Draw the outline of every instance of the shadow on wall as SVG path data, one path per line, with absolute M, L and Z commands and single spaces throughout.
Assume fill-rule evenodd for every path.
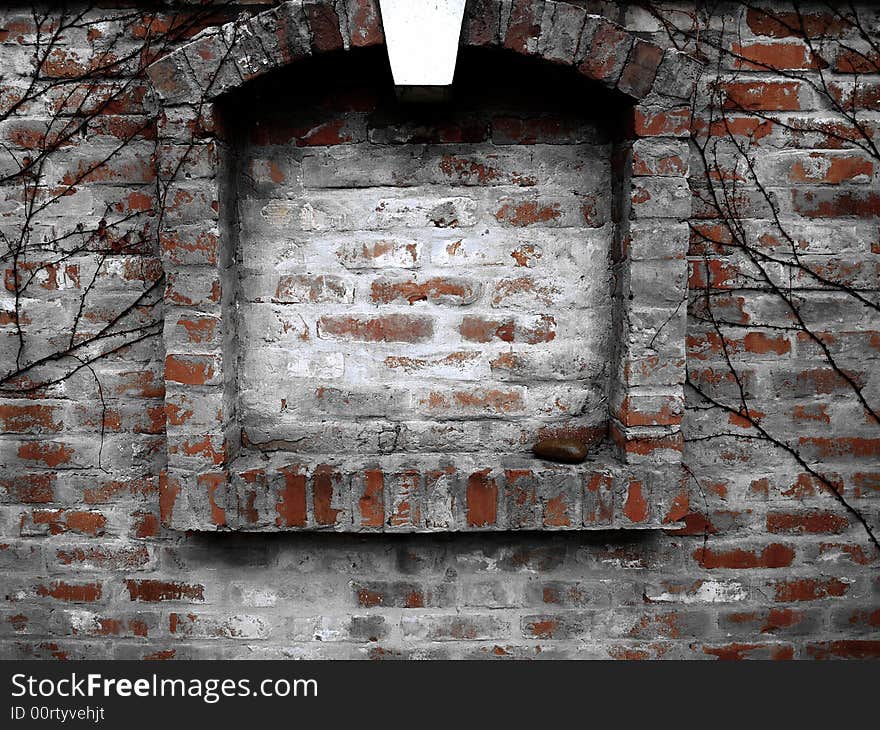
M 454 583 L 460 575 L 499 572 L 557 572 L 557 577 L 620 578 L 621 568 L 651 569 L 671 566 L 670 537 L 661 532 L 605 530 L 548 533 L 541 530 L 525 530 L 514 532 L 486 532 L 472 535 L 446 532 L 428 533 L 304 533 L 192 532 L 186 537 L 186 557 L 196 566 L 210 565 L 211 570 L 295 568 L 301 572 L 350 572 L 366 580 L 372 575 L 377 579 L 392 580 L 395 573 L 407 575 L 439 575 Z

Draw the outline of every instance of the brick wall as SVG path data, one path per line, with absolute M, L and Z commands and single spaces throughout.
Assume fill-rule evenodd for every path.
M 611 148 L 609 133 L 588 117 L 587 88 L 566 96 L 567 84 L 512 59 L 490 65 L 494 56 L 462 59 L 457 72 L 471 83 L 458 88 L 453 106 L 438 110 L 396 103 L 383 49 L 358 59 L 355 73 L 343 61 L 320 73 L 318 89 L 303 88 L 309 69 L 231 105 L 251 113 L 238 123 L 243 127 L 238 200 L 242 357 L 239 386 L 244 428 L 250 443 L 311 438 L 310 451 L 326 453 L 340 449 L 339 436 L 351 440 L 348 449 L 372 454 L 393 449 L 377 442 L 398 441 L 397 451 L 446 452 L 454 439 L 463 442 L 453 450 L 498 453 L 527 450 L 539 429 L 575 425 L 604 430 L 611 328 Z M 321 433 L 329 420 L 335 433 Z M 487 88 L 485 78 L 501 79 Z
M 36 99 L 26 97 L 39 36 L 25 4 L 0 10 L 0 105 L 20 105 L 0 125 L 2 176 L 36 160 L 47 137 L 62 135 L 62 143 L 35 172 L 36 192 L 17 178 L 3 185 L 0 224 L 7 247 L 28 227 L 27 254 L 4 260 L 0 350 L 4 373 L 101 332 L 126 310 L 125 329 L 146 328 L 134 345 L 120 335 L 101 338 L 102 356 L 86 367 L 61 357 L 4 384 L 0 414 L 0 652 L 5 657 L 404 657 L 823 658 L 879 655 L 877 551 L 859 522 L 814 475 L 831 475 L 836 488 L 870 525 L 876 525 L 880 434 L 851 382 L 868 404 L 877 402 L 878 315 L 877 158 L 861 148 L 811 81 L 818 62 L 791 22 L 731 3 L 707 21 L 740 57 L 709 61 L 696 104 L 695 133 L 726 138 L 709 176 L 692 157 L 688 371 L 694 384 L 721 401 L 735 403 L 742 384 L 753 407 L 746 415 L 708 409 L 692 389 L 682 428 L 688 491 L 672 505 L 681 526 L 655 531 L 394 535 L 185 533 L 161 526 L 169 493 L 158 484 L 171 447 L 186 458 L 213 458 L 218 442 L 176 437 L 181 422 L 219 403 L 166 396 L 166 379 L 184 385 L 205 375 L 193 361 L 166 361 L 165 343 L 211 341 L 215 318 L 192 316 L 194 283 L 162 278 L 165 265 L 212 257 L 211 199 L 164 199 L 155 119 L 159 102 L 138 69 L 163 49 L 143 46 L 151 31 L 194 19 L 173 43 L 236 15 L 237 6 L 205 16 L 183 3 L 181 15 L 131 20 L 127 10 L 109 7 L 66 29 L 42 72 L 49 85 Z M 331 85 L 307 81 L 286 97 L 266 78 L 244 87 L 227 110 L 238 225 L 240 412 L 247 442 L 294 441 L 318 422 L 333 422 L 318 450 L 356 451 L 360 438 L 380 440 L 369 421 L 393 411 L 418 430 L 456 415 L 456 448 L 466 439 L 490 453 L 521 429 L 552 422 L 573 391 L 554 377 L 586 356 L 596 391 L 604 388 L 608 315 L 597 297 L 584 317 L 572 307 L 608 277 L 606 230 L 571 206 L 576 226 L 558 228 L 545 199 L 592 195 L 596 217 L 610 214 L 610 150 L 595 104 L 524 53 L 543 25 L 534 12 L 564 13 L 563 5 L 515 2 L 509 49 L 463 57 L 461 94 L 444 119 L 419 120 L 394 102 L 388 80 L 364 81 L 382 52 Z M 774 214 L 793 232 L 799 256 L 821 279 L 777 265 L 815 339 L 792 325 L 792 317 L 743 251 L 724 246 L 725 229 L 705 194 L 716 179 L 736 180 L 743 229 L 773 257 L 784 253 Z M 870 139 L 877 128 L 876 64 L 843 51 L 825 60 L 836 97 L 854 105 Z M 309 3 L 311 43 L 333 45 L 339 17 L 353 45 L 368 43 L 370 2 Z M 413 205 L 390 226 L 327 214 L 413 186 Z M 654 18 L 637 8 L 590 2 L 587 8 L 665 47 L 669 41 Z M 508 353 L 554 357 L 539 396 L 522 400 L 520 374 L 504 370 Z M 737 162 L 729 141 L 755 144 L 754 161 L 777 206 L 772 210 Z M 635 119 L 671 141 L 688 129 L 688 111 Z M 561 293 L 548 298 L 516 294 L 507 284 L 527 276 Z M 805 17 L 815 35 L 853 33 L 816 10 Z M 674 206 L 649 181 L 639 185 L 633 205 Z M 180 165 L 186 182 L 218 151 L 206 144 Z M 758 426 L 797 449 L 801 459 L 754 438 Z M 677 157 L 646 156 L 643 174 L 660 175 Z M 714 88 L 724 89 L 727 117 L 711 116 Z M 723 338 L 706 318 L 707 296 L 726 327 Z M 175 241 L 159 236 L 163 221 L 181 221 Z M 87 71 L 101 77 L 87 95 L 77 80 Z M 456 201 L 477 197 L 480 208 L 458 210 Z M 36 391 L 28 387 L 71 372 L 75 374 Z M 96 104 L 102 113 L 78 125 Z

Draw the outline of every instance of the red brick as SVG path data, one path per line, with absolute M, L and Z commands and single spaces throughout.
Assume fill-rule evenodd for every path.
M 497 520 L 498 488 L 496 480 L 490 476 L 490 470 L 483 470 L 473 473 L 468 477 L 466 491 L 466 506 L 467 524 L 471 527 L 486 527 L 495 525 Z
M 572 527 L 578 519 L 574 512 L 576 505 L 571 503 L 571 495 L 563 491 L 547 497 L 544 504 L 543 525 L 546 527 Z
M 101 582 L 79 583 L 71 583 L 63 581 L 56 581 L 48 585 L 37 585 L 36 590 L 37 595 L 67 602 L 94 602 L 100 600 L 102 596 L 102 586 Z
M 842 532 L 849 528 L 850 522 L 846 516 L 831 512 L 817 510 L 812 512 L 789 513 L 772 512 L 767 515 L 767 530 L 772 533 L 801 534 L 830 534 Z
M 551 315 L 543 315 L 536 324 L 525 325 L 512 318 L 495 319 L 477 315 L 469 315 L 462 318 L 459 328 L 459 332 L 464 339 L 471 342 L 486 343 L 496 340 L 511 343 L 535 344 L 552 341 L 556 336 L 556 321 Z
M 150 602 L 175 601 L 182 601 L 199 602 L 204 601 L 204 585 L 191 584 L 151 579 L 126 579 L 125 584 L 131 601 Z
M 875 493 L 880 493 L 880 471 L 876 472 L 856 472 L 852 474 L 852 482 L 855 496 L 859 497 L 871 495 Z
M 188 358 L 180 356 L 168 355 L 165 361 L 165 374 L 167 380 L 187 385 L 203 385 L 214 377 L 214 361 L 210 359 L 192 357 Z
M 862 640 L 846 639 L 842 640 L 810 643 L 806 648 L 806 653 L 809 658 L 816 659 L 875 659 L 880 658 L 880 640 L 866 639 Z
M 37 441 L 22 443 L 18 450 L 18 454 L 19 458 L 29 461 L 40 462 L 46 466 L 52 468 L 60 465 L 69 463 L 74 455 L 74 450 L 70 447 L 63 443 L 57 443 Z
M 390 527 L 395 528 L 418 526 L 421 520 L 420 506 L 418 500 L 418 492 L 421 480 L 421 474 L 419 470 L 413 469 L 404 469 L 397 472 L 391 482 L 392 490 L 390 512 L 387 523 Z
M 639 523 L 647 520 L 649 513 L 649 507 L 645 497 L 643 484 L 639 481 L 635 480 L 630 480 L 628 486 L 626 499 L 623 508 L 623 513 L 632 523 Z
M 188 342 L 195 344 L 201 344 L 213 341 L 219 321 L 216 317 L 194 317 L 190 318 L 179 318 L 176 325 L 185 331 Z
M 509 23 L 503 41 L 503 47 L 522 53 L 527 53 L 536 46 L 536 39 L 540 36 L 541 26 L 541 20 L 540 13 L 542 6 L 530 0 L 513 0 L 510 13 Z M 538 17 L 535 17 L 537 11 Z
M 817 191 L 792 189 L 792 196 L 793 204 L 796 211 L 807 218 L 826 219 L 846 218 L 850 216 L 860 218 L 875 218 L 880 216 L 880 194 L 872 192 L 854 191 Z
M 59 548 L 55 552 L 55 557 L 59 565 L 88 567 L 97 566 L 110 570 L 138 569 L 147 566 L 150 562 L 150 554 L 144 545 L 136 545 L 132 547 L 89 546 L 85 547 Z
M 164 380 L 160 374 L 147 369 L 138 371 L 117 373 L 112 392 L 118 396 L 137 396 L 143 398 L 163 398 L 165 394 Z
M 767 354 L 772 352 L 777 355 L 783 355 L 791 352 L 791 344 L 788 338 L 783 335 L 772 337 L 760 332 L 753 332 L 746 335 L 743 339 L 743 344 L 745 351 L 756 354 Z
M 295 466 L 280 468 L 284 480 L 284 484 L 279 491 L 279 499 L 276 505 L 276 525 L 283 528 L 290 527 L 301 527 L 306 525 L 307 517 L 307 495 L 306 476 Z
M 315 521 L 320 525 L 327 526 L 334 526 L 342 511 L 333 507 L 333 498 L 339 481 L 341 477 L 340 473 L 328 466 L 317 467 L 313 477 Z
M 420 342 L 430 339 L 433 335 L 434 327 L 432 318 L 422 316 L 399 314 L 369 317 L 325 316 L 319 319 L 319 333 L 323 336 L 329 336 L 357 341 L 374 342 Z
M 682 419 L 682 405 L 678 396 L 646 396 L 646 403 L 635 397 L 625 397 L 616 414 L 617 418 L 624 424 L 628 426 L 652 426 L 663 425 L 668 426 L 680 424 Z M 661 407 L 656 409 L 658 402 L 662 403 Z
M 358 501 L 358 505 L 360 513 L 360 524 L 364 527 L 381 527 L 384 523 L 384 473 L 378 469 L 369 469 L 364 472 L 364 490 Z
M 849 437 L 843 437 L 833 438 L 804 436 L 799 439 L 800 446 L 811 448 L 818 456 L 825 458 L 837 457 L 842 456 L 860 458 L 875 458 L 880 456 L 880 439 L 875 438 Z
M 779 568 L 791 566 L 795 556 L 795 551 L 786 545 L 775 543 L 767 546 L 760 551 L 737 548 L 726 550 L 715 550 L 708 548 L 701 548 L 693 552 L 694 559 L 704 568 L 712 569 L 723 568 L 735 569 L 752 568 Z
M 714 646 L 703 646 L 703 653 L 714 656 L 721 660 L 767 659 L 776 660 L 789 660 L 794 658 L 794 648 L 787 644 L 736 643 L 731 643 L 726 645 Z
M 634 130 L 636 135 L 644 137 L 661 136 L 680 136 L 688 133 L 691 125 L 691 110 L 687 106 L 674 109 L 656 109 L 637 107 L 634 112 Z
M 739 81 L 725 82 L 722 87 L 726 94 L 724 105 L 725 109 L 752 111 L 796 111 L 801 109 L 799 96 L 801 89 L 801 84 L 796 81 L 758 81 Z
M 579 72 L 590 78 L 613 85 L 619 78 L 633 41 L 632 37 L 624 28 L 602 21 L 597 27 L 593 36 L 585 57 L 578 67 Z
M 626 453 L 635 456 L 649 457 L 658 451 L 665 451 L 669 450 L 679 452 L 683 451 L 683 438 L 680 433 L 658 436 L 648 436 L 628 437 L 613 423 L 610 428 L 610 435 L 615 444 Z
M 492 137 L 495 144 L 507 144 L 530 145 L 542 143 L 563 144 L 577 142 L 578 128 L 572 123 L 553 116 L 526 118 L 514 116 L 497 116 L 492 118 Z
M 303 5 L 312 40 L 312 49 L 317 53 L 341 49 L 343 45 L 343 39 L 340 32 L 340 23 L 339 18 L 332 5 L 314 2 L 308 2 Z
M 161 520 L 163 524 L 170 524 L 173 514 L 175 503 L 181 489 L 179 482 L 163 472 L 160 482 L 160 486 L 159 503 Z
M 463 305 L 471 303 L 475 300 L 479 290 L 475 284 L 459 278 L 442 278 L 438 277 L 422 281 L 381 279 L 373 281 L 371 288 L 371 300 L 377 304 L 385 304 L 406 302 L 411 305 L 417 302 L 425 301 L 437 304 Z
M 26 473 L 19 476 L 0 478 L 0 487 L 6 491 L 12 501 L 34 504 L 53 502 L 54 498 L 54 483 L 57 475 L 46 473 Z
M 219 244 L 218 236 L 214 232 L 201 230 L 194 234 L 185 234 L 178 230 L 165 230 L 160 233 L 159 240 L 161 249 L 172 263 L 178 264 L 201 263 L 207 265 L 215 265 L 217 261 Z
M 506 469 L 505 474 L 506 497 L 508 520 L 508 526 L 512 529 L 536 527 L 535 510 L 538 501 L 536 477 L 530 469 Z
M 554 221 L 563 215 L 558 204 L 543 204 L 537 201 L 527 201 L 519 204 L 505 203 L 494 213 L 496 220 L 509 223 L 517 227 L 525 227 Z
M 841 73 L 863 74 L 880 73 L 880 51 L 864 49 L 861 50 L 838 47 L 834 66 L 835 70 Z
M 815 163 L 795 162 L 790 171 L 789 178 L 793 183 L 802 182 L 833 184 L 838 184 L 852 180 L 859 177 L 872 178 L 874 171 L 874 165 L 872 161 L 864 157 L 856 155 L 841 156 L 818 152 L 811 152 L 808 156 L 808 160 L 815 160 Z
M 511 389 L 507 390 L 500 388 L 477 388 L 446 391 L 430 391 L 423 402 L 427 410 L 433 413 L 451 412 L 482 413 L 493 415 L 522 413 L 524 406 L 523 395 L 519 390 Z
M 772 584 L 774 591 L 774 601 L 781 602 L 811 601 L 831 597 L 842 597 L 847 593 L 849 585 L 836 578 L 819 579 L 815 578 L 803 578 L 776 582 Z
M 847 29 L 848 23 L 844 18 L 832 12 L 818 12 L 777 10 L 771 6 L 769 9 L 758 7 L 749 7 L 746 16 L 747 25 L 755 34 L 777 38 L 793 38 L 802 37 L 813 38 L 826 35 L 834 36 Z
M 218 502 L 218 492 L 226 486 L 227 475 L 224 471 L 217 473 L 208 473 L 200 474 L 197 480 L 197 484 L 207 492 L 210 514 L 211 523 L 216 526 L 223 527 L 227 524 L 225 509 Z
M 351 42 L 354 47 L 362 47 L 380 44 L 385 40 L 381 25 L 377 0 L 355 0 L 354 7 L 349 16 Z
M 601 472 L 586 476 L 584 504 L 584 521 L 586 525 L 595 524 L 599 525 L 610 524 L 613 518 L 613 476 Z
M 31 517 L 35 525 L 47 524 L 51 535 L 56 535 L 71 532 L 95 537 L 104 534 L 104 529 L 106 525 L 106 517 L 98 512 L 73 510 L 69 511 L 61 510 L 34 510 Z
M 144 539 L 156 537 L 159 533 L 159 519 L 155 513 L 142 511 L 132 512 L 132 534 L 139 539 Z
M 811 54 L 805 43 L 799 42 L 752 42 L 743 44 L 737 43 L 733 44 L 731 51 L 737 58 L 734 65 L 738 68 L 753 70 L 802 70 L 822 68 L 828 65 Z
M 0 403 L 0 422 L 4 431 L 8 433 L 36 433 L 57 432 L 61 430 L 62 422 L 58 419 L 59 415 L 57 406 L 38 404 L 19 405 Z
M 616 87 L 621 91 L 639 99 L 643 97 L 649 92 L 657 74 L 657 70 L 662 59 L 664 51 L 661 47 L 653 43 L 637 38 L 630 52 Z

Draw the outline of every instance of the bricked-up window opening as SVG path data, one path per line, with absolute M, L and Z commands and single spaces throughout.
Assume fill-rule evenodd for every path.
M 331 458 L 396 455 L 405 467 L 438 467 L 450 458 L 488 465 L 510 455 L 518 466 L 528 467 L 531 447 L 542 434 L 570 434 L 592 444 L 607 433 L 612 296 L 611 251 L 613 237 L 611 167 L 613 112 L 620 107 L 607 91 L 562 71 L 502 53 L 463 52 L 452 102 L 423 108 L 397 102 L 382 52 L 364 51 L 283 71 L 252 84 L 228 103 L 237 128 L 238 172 L 232 183 L 238 204 L 239 336 L 239 407 L 245 443 L 255 449 Z
M 160 128 L 160 158 L 192 132 L 204 152 L 182 178 L 166 181 L 172 205 L 162 219 L 168 325 L 165 329 L 168 466 L 162 486 L 162 522 L 181 529 L 428 530 L 654 528 L 674 523 L 687 510 L 680 471 L 687 224 L 687 98 L 696 75 L 691 61 L 675 51 L 664 51 L 577 9 L 554 15 L 537 46 L 513 24 L 501 33 L 504 49 L 467 50 L 496 43 L 481 22 L 466 21 L 453 101 L 443 106 L 421 107 L 398 103 L 382 52 L 344 46 L 343 36 L 314 36 L 304 54 L 301 43 L 312 35 L 297 4 L 286 3 L 255 21 L 202 37 L 153 66 L 150 75 L 165 107 Z M 546 434 L 576 435 L 592 447 L 583 464 L 554 464 L 534 459 L 530 447 Z M 366 26 L 354 46 L 376 45 L 382 38 Z M 207 89 L 207 103 L 192 103 L 194 89 Z

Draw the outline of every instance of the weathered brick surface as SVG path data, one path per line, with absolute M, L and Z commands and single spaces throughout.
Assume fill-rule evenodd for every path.
M 466 452 L 526 452 L 541 428 L 569 423 L 573 409 L 595 409 L 590 420 L 600 428 L 611 339 L 610 133 L 574 102 L 548 106 L 543 92 L 525 98 L 519 86 L 501 85 L 489 96 L 477 84 L 464 87 L 443 117 L 414 128 L 409 109 L 392 101 L 370 65 L 337 87 L 304 83 L 300 95 L 288 105 L 271 86 L 240 106 L 260 112 L 241 118 L 238 189 L 241 359 L 240 394 L 242 429 L 253 443 L 307 428 L 317 433 L 304 451 L 333 454 L 337 440 L 318 437 L 320 423 L 332 415 L 335 427 L 357 434 L 350 450 L 368 453 L 392 432 L 397 452 L 414 452 L 414 467 L 427 451 L 449 452 L 443 443 L 433 449 L 410 438 L 415 431 L 484 431 L 477 444 L 461 445 Z M 449 131 L 470 126 L 482 132 L 463 141 L 448 138 Z M 485 419 L 504 418 L 504 431 L 484 430 Z M 316 124 L 335 131 L 316 142 Z M 531 130 L 511 134 L 513 123 Z M 589 204 L 590 220 L 578 210 Z
M 0 406 L 0 656 L 52 658 L 356 657 L 361 658 L 878 658 L 878 555 L 858 523 L 802 465 L 748 437 L 754 429 L 742 415 L 712 413 L 677 397 L 685 373 L 706 392 L 730 400 L 743 387 L 765 428 L 790 440 L 874 526 L 880 480 L 880 436 L 842 377 L 821 358 L 827 350 L 867 398 L 876 402 L 880 324 L 873 310 L 833 287 L 841 282 L 877 298 L 877 164 L 808 83 L 786 75 L 832 68 L 834 98 L 863 112 L 868 137 L 877 135 L 877 74 L 868 52 L 816 58 L 795 25 L 805 21 L 808 34 L 851 32 L 818 5 L 801 15 L 730 5 L 723 40 L 739 58 L 720 66 L 726 121 L 690 114 L 699 65 L 668 43 L 643 10 L 548 2 L 472 1 L 462 39 L 466 46 L 500 46 L 478 60 L 508 83 L 462 79 L 455 108 L 443 118 L 400 110 L 385 83 L 369 86 L 343 61 L 311 60 L 350 69 L 329 87 L 311 81 L 237 111 L 188 106 L 203 92 L 213 99 L 272 68 L 337 49 L 383 43 L 375 1 L 287 3 L 236 30 L 243 52 L 223 61 L 224 32 L 211 31 L 143 76 L 135 70 L 159 51 L 141 47 L 152 23 L 113 21 L 115 7 L 102 8 L 98 32 L 69 28 L 43 72 L 62 84 L 0 122 L 0 138 L 20 161 L 57 133 L 46 121 L 100 108 L 101 114 L 64 141 L 42 170 L 40 195 L 63 194 L 32 221 L 35 245 L 74 229 L 100 231 L 99 243 L 59 259 L 56 247 L 36 245 L 17 269 L 3 259 L 0 364 L 10 371 L 18 351 L 14 297 L 18 277 L 34 277 L 19 305 L 26 363 L 65 347 L 75 321 L 79 337 L 98 332 L 141 292 L 156 287 L 127 323 L 163 321 L 156 333 L 37 393 L 3 390 Z M 748 140 L 802 260 L 824 278 L 778 269 L 819 341 L 791 330 L 791 317 L 741 253 L 724 246 L 725 232 L 705 200 L 706 178 L 686 144 L 691 133 Z M 15 5 L 0 11 L 0 110 L 14 104 L 27 86 L 36 31 L 30 13 Z M 598 439 L 610 416 L 609 459 L 575 468 L 540 465 L 528 457 L 530 438 L 570 427 Z M 773 232 L 767 202 L 745 181 L 738 190 L 744 231 L 777 257 L 790 245 Z M 613 145 L 594 115 L 599 86 L 632 113 L 633 144 Z M 19 231 L 25 203 L 19 185 L 2 185 L 0 224 L 5 236 Z M 562 94 L 541 58 L 587 75 L 594 91 Z M 703 317 L 707 287 L 732 330 L 722 340 Z M 232 16 L 200 17 L 179 42 Z M 97 68 L 100 82 L 86 94 L 75 78 Z M 719 146 L 720 174 L 735 176 L 734 157 Z M 690 307 L 679 304 L 687 260 Z M 155 16 L 161 28 L 179 21 L 170 11 Z M 178 529 L 243 530 L 210 536 Z M 124 141 L 123 154 L 91 169 Z M 4 152 L 0 176 L 18 168 Z M 521 68 L 512 54 L 535 57 Z
M 685 260 L 678 248 L 635 233 L 642 221 L 681 226 L 691 211 L 686 147 L 674 150 L 647 127 L 629 139 L 633 101 L 647 98 L 662 61 L 683 62 L 620 27 L 571 7 L 526 2 L 498 15 L 500 37 L 511 51 L 568 66 L 618 92 L 615 96 L 580 81 L 584 95 L 568 96 L 563 72 L 475 56 L 461 61 L 503 80 L 490 97 L 473 72 L 457 85 L 456 100 L 437 115 L 391 101 L 380 84 L 385 62 L 365 55 L 357 74 L 330 60 L 300 65 L 299 99 L 291 104 L 281 73 L 253 80 L 292 61 L 273 44 L 254 50 L 252 40 L 275 28 L 282 47 L 322 52 L 345 46 L 352 27 L 332 31 L 334 9 L 292 3 L 204 34 L 147 69 L 161 102 L 158 164 L 171 204 L 163 216 L 167 307 L 195 307 L 212 329 L 210 337 L 165 335 L 168 390 L 223 402 L 207 436 L 178 415 L 179 433 L 168 436 L 164 524 L 182 529 L 252 528 L 259 523 L 259 487 L 235 488 L 236 474 L 255 475 L 249 453 L 290 451 L 309 464 L 332 464 L 340 471 L 335 503 L 353 504 L 358 473 L 384 455 L 412 454 L 406 472 L 420 475 L 426 453 L 464 470 L 502 471 L 516 465 L 541 436 L 575 437 L 595 446 L 608 437 L 611 449 L 597 450 L 591 463 L 609 470 L 619 482 L 641 488 L 648 463 L 656 504 L 679 478 L 683 372 L 673 369 L 648 392 L 627 375 L 630 361 L 648 362 L 647 350 L 683 360 Z M 608 504 L 610 525 L 649 527 L 676 521 L 663 508 L 628 510 L 627 497 Z M 542 526 L 575 529 L 599 526 L 580 517 L 580 501 L 555 496 Z M 214 220 L 204 260 L 178 254 L 176 242 L 190 239 L 195 214 Z M 672 81 L 668 77 L 647 103 L 654 114 L 680 106 L 694 80 Z M 509 528 L 503 509 L 490 520 L 468 521 L 466 509 L 442 518 L 443 529 Z M 358 522 L 321 509 L 322 518 L 294 524 L 299 529 L 359 529 Z M 180 117 L 199 118 L 200 142 L 191 155 L 180 152 Z M 178 73 L 213 102 L 185 107 Z M 428 530 L 442 523 L 396 519 L 393 509 L 382 528 Z M 664 402 L 662 416 L 638 414 L 632 402 Z M 365 455 L 359 463 L 337 463 L 342 442 L 346 452 Z M 454 495 L 428 493 L 424 502 L 456 504 Z M 608 53 L 625 65 L 620 77 L 606 69 Z M 651 298 L 649 324 L 638 306 Z M 286 368 L 287 387 L 278 391 L 278 373 Z M 344 79 L 329 92 L 324 77 Z M 209 494 L 201 482 L 208 474 L 214 482 Z

